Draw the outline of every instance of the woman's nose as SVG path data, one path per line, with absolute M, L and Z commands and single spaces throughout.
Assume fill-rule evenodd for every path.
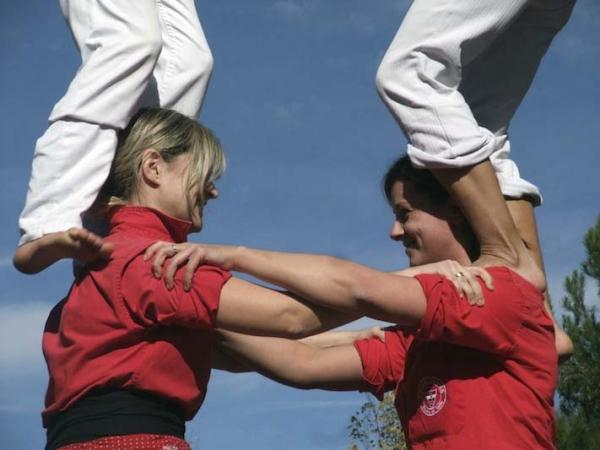
M 404 233 L 404 228 L 400 221 L 398 220 L 394 220 L 392 227 L 390 231 L 390 238 L 395 241 L 399 240 L 403 237 Z

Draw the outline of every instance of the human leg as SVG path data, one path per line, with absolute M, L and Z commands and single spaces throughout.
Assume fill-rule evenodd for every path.
M 503 2 L 495 7 L 482 2 L 473 8 L 463 2 L 449 5 L 444 2 L 420 2 L 414 13 L 410 11 L 384 59 L 378 79 L 382 96 L 406 130 L 409 140 L 409 154 L 416 165 L 432 168 L 467 167 L 456 171 L 433 170 L 453 195 L 467 216 L 480 242 L 484 259 L 500 256 L 500 260 L 518 269 L 539 287 L 546 285 L 543 278 L 539 276 L 501 198 L 489 163 L 468 168 L 490 157 L 502 170 L 503 176 L 499 176 L 508 194 L 539 195 L 536 188 L 521 180 L 516 166 L 508 158 L 507 124 L 525 94 L 538 65 L 552 38 L 568 18 L 570 8 L 557 7 L 557 2 Z M 529 40 L 526 45 L 512 51 L 521 53 L 509 63 L 519 65 L 511 72 L 510 65 L 484 64 L 488 58 L 513 57 L 505 42 L 523 45 L 524 32 Z M 443 18 L 439 21 L 433 21 L 435 13 Z M 508 177 L 515 181 L 511 186 L 505 181 Z
M 414 164 L 420 167 L 437 168 L 462 167 L 487 159 L 495 149 L 495 141 L 493 133 L 478 124 L 459 89 L 463 69 L 485 51 L 518 16 L 527 5 L 527 0 L 514 0 L 499 2 L 492 0 L 472 0 L 457 2 L 450 0 L 415 0 L 410 8 L 384 57 L 377 74 L 377 86 L 382 99 L 406 133 L 408 140 L 408 153 Z
M 556 34 L 560 31 L 569 19 L 575 0 L 545 0 L 530 3 L 527 7 L 496 41 L 492 43 L 487 50 L 463 68 L 463 77 L 459 89 L 479 125 L 491 131 L 496 139 L 496 148 L 489 157 L 495 169 L 502 192 L 506 196 L 512 198 L 528 197 L 535 205 L 541 204 L 541 196 L 537 187 L 522 178 L 516 165 L 510 158 L 510 143 L 508 137 L 508 128 L 510 122 L 531 84 L 542 59 Z
M 533 207 L 541 203 L 541 195 L 537 187 L 522 178 L 517 166 L 510 157 L 510 143 L 508 137 L 509 123 L 527 92 L 542 59 L 555 36 L 569 20 L 575 0 L 546 0 L 531 3 L 517 19 L 488 49 L 463 70 L 463 78 L 460 88 L 476 119 L 480 125 L 492 131 L 496 137 L 497 148 L 489 158 L 495 170 L 502 193 L 509 198 L 507 205 L 519 234 L 538 266 L 544 271 L 543 259 Z M 556 346 L 560 358 L 565 360 L 573 351 L 572 341 L 555 321 Z M 552 315 L 549 298 L 546 290 L 545 302 L 548 313 Z
M 36 144 L 26 204 L 19 221 L 22 237 L 15 258 L 15 264 L 20 270 L 31 271 L 31 259 L 40 255 L 25 246 L 46 235 L 59 232 L 64 233 L 71 227 L 81 228 L 81 214 L 91 206 L 108 174 L 116 146 L 116 131 L 125 126 L 130 116 L 137 107 L 156 63 L 161 47 L 161 36 L 154 0 L 123 2 L 113 0 L 61 1 L 61 7 L 82 57 L 82 64 L 65 95 L 55 106 L 50 116 L 50 126 Z
M 158 59 L 154 72 L 155 89 L 158 103 L 161 107 L 175 110 L 194 119 L 198 114 L 204 98 L 212 70 L 213 58 L 199 19 L 193 0 L 157 0 L 157 10 L 162 32 L 162 50 Z

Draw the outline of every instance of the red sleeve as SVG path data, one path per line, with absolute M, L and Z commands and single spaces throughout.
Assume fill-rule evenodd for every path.
M 417 338 L 430 341 L 444 341 L 457 345 L 473 348 L 491 353 L 506 355 L 513 351 L 515 346 L 515 338 L 525 319 L 526 313 L 522 293 L 515 281 L 510 270 L 502 268 L 489 269 L 494 281 L 494 291 L 490 291 L 483 287 L 485 303 L 482 307 L 472 306 L 465 300 L 460 297 L 450 280 L 438 274 L 427 274 L 416 276 L 425 294 L 427 301 L 427 309 L 416 334 Z
M 145 261 L 139 255 L 125 268 L 122 280 L 122 288 L 123 300 L 133 320 L 143 326 L 173 325 L 191 328 L 214 329 L 214 320 L 219 305 L 221 289 L 231 276 L 229 272 L 218 267 L 207 265 L 200 266 L 195 272 L 191 291 L 184 291 L 183 286 L 184 266 L 177 271 L 173 289 L 168 290 L 163 279 L 157 279 L 152 275 L 150 263 Z
M 385 330 L 385 343 L 377 338 L 373 338 L 357 341 L 354 344 L 362 363 L 363 369 L 363 384 L 361 391 L 368 391 L 374 394 L 378 399 L 382 400 L 385 392 L 394 389 L 403 377 L 406 355 L 413 337 L 398 327 L 393 327 Z

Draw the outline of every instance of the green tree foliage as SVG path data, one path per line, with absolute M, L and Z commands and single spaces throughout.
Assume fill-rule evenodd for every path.
M 393 393 L 389 392 L 385 396 L 382 402 L 373 401 L 371 396 L 351 418 L 348 428 L 352 441 L 352 445 L 348 450 L 406 450 L 407 448 L 399 419 L 394 406 L 394 398 Z
M 561 368 L 558 389 L 560 397 L 560 413 L 558 418 L 557 439 L 558 448 L 562 450 L 575 450 L 600 449 L 600 324 L 596 316 L 596 305 L 589 306 L 584 302 L 586 275 L 596 282 L 598 290 L 593 303 L 600 299 L 600 216 L 596 224 L 586 234 L 584 238 L 586 257 L 579 270 L 575 270 L 565 281 L 566 294 L 562 303 L 567 313 L 563 318 L 563 327 L 574 343 L 574 354 Z

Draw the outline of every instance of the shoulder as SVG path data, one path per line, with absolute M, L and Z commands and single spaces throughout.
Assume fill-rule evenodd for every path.
M 494 290 L 487 293 L 491 299 L 496 300 L 496 303 L 505 307 L 516 307 L 527 310 L 532 308 L 543 307 L 544 298 L 543 293 L 538 290 L 535 286 L 521 276 L 516 272 L 507 267 L 502 266 L 492 267 L 487 269 L 492 276 L 494 283 Z
M 500 266 L 486 268 L 492 277 L 494 284 L 494 290 L 488 290 L 483 282 L 479 279 L 486 302 L 482 309 L 488 309 L 521 307 L 527 304 L 541 304 L 544 295 L 530 283 L 508 267 Z M 428 302 L 439 301 L 465 302 L 450 280 L 440 274 L 423 274 L 415 277 L 419 282 Z

